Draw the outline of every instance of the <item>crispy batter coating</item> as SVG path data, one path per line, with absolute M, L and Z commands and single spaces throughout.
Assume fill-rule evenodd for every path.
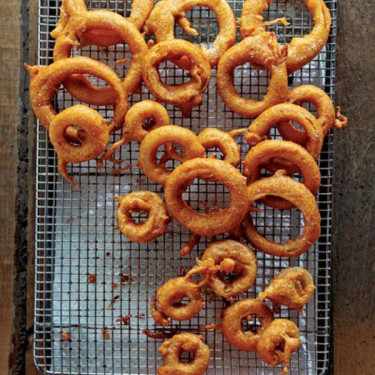
M 285 319 L 275 319 L 266 329 L 261 336 L 258 343 L 257 350 L 263 361 L 272 366 L 275 366 L 284 363 L 284 367 L 282 373 L 284 374 L 288 373 L 290 358 L 293 353 L 298 350 L 300 339 L 299 340 L 300 334 L 298 328 L 292 321 Z
M 237 227 L 248 211 L 246 181 L 245 177 L 241 175 L 238 170 L 223 160 L 196 158 L 185 162 L 179 166 L 168 176 L 165 187 L 165 198 L 167 206 L 173 217 L 183 225 L 196 234 L 210 238 L 218 234 L 229 232 Z M 216 211 L 205 213 L 196 212 L 185 202 L 182 196 L 186 189 L 196 178 L 202 179 L 208 181 L 216 181 L 223 184 L 228 190 L 231 198 L 227 207 Z
M 154 240 L 165 232 L 167 225 L 170 220 L 169 216 L 163 201 L 157 194 L 149 191 L 137 191 L 129 194 L 124 197 L 117 197 L 119 204 L 117 212 L 117 216 L 118 226 L 121 232 L 132 241 L 140 243 L 141 242 L 149 242 Z M 141 211 L 146 211 L 149 215 L 145 223 L 135 223 L 131 216 L 131 212 L 138 212 Z
M 160 353 L 164 357 L 164 361 L 163 365 L 157 369 L 158 375 L 200 375 L 204 373 L 208 366 L 210 358 L 210 348 L 205 344 L 202 336 L 185 332 L 175 335 L 170 339 L 163 342 L 159 349 Z M 183 351 L 194 352 L 194 358 L 187 363 L 181 362 L 180 356 Z
M 257 344 L 262 333 L 271 323 L 273 319 L 273 313 L 265 303 L 251 298 L 245 298 L 247 299 L 242 299 L 225 309 L 222 327 L 223 333 L 228 342 L 237 348 L 242 350 L 255 352 L 257 349 Z M 251 321 L 255 317 L 260 321 L 260 326 L 254 325 L 254 330 L 244 331 L 242 326 L 243 320 Z
M 299 267 L 289 267 L 282 270 L 271 282 L 264 292 L 259 294 L 259 299 L 263 301 L 267 298 L 273 302 L 288 307 L 289 309 L 302 310 L 303 306 L 307 304 L 311 297 L 315 289 L 315 287 L 312 276 L 307 270 Z

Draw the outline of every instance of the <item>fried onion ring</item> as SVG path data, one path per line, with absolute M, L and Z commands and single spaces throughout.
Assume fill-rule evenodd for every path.
M 203 95 L 207 88 L 211 77 L 211 71 L 209 63 L 201 50 L 193 44 L 183 40 L 177 39 L 160 42 L 151 48 L 146 55 L 142 67 L 142 76 L 147 87 L 156 98 L 164 102 L 173 104 L 180 109 L 184 116 L 190 116 L 191 108 L 201 104 Z M 175 86 L 167 85 L 161 80 L 158 69 L 161 62 L 167 60 L 175 60 L 183 56 L 187 56 L 190 61 L 189 73 L 191 77 L 190 81 Z
M 139 243 L 144 242 L 149 242 L 154 240 L 165 232 L 167 225 L 170 220 L 168 213 L 162 200 L 157 194 L 149 191 L 137 191 L 129 194 L 124 197 L 118 197 L 116 198 L 119 202 L 117 213 L 117 218 L 118 226 L 123 235 L 124 235 L 132 241 Z M 148 215 L 147 221 L 141 224 L 135 223 L 131 216 L 132 212 L 138 212 L 141 211 L 146 211 Z
M 298 328 L 293 321 L 285 319 L 275 319 L 266 329 L 261 336 L 258 343 L 257 350 L 263 361 L 272 366 L 278 365 L 284 362 L 284 367 L 282 373 L 284 374 L 288 373 L 290 358 L 293 353 L 298 350 L 300 339 L 299 340 L 300 334 Z
M 234 261 L 233 267 L 225 268 L 225 262 L 222 266 L 221 272 L 212 276 L 208 281 L 208 285 L 216 294 L 226 298 L 234 297 L 247 291 L 255 282 L 257 271 L 257 262 L 255 254 L 249 247 L 237 241 L 231 240 L 223 240 L 214 242 L 208 245 L 203 254 L 202 261 L 211 258 L 215 261 L 215 264 L 220 265 L 224 260 L 227 264 L 229 259 Z M 233 273 L 237 274 L 236 278 L 231 281 L 227 281 L 222 277 L 224 272 Z
M 165 196 L 166 204 L 173 217 L 181 224 L 196 234 L 210 238 L 215 235 L 231 231 L 236 228 L 248 211 L 247 199 L 246 180 L 237 169 L 224 161 L 213 159 L 206 159 L 198 158 L 184 162 L 171 173 L 167 179 L 165 187 Z M 199 178 L 208 181 L 216 181 L 221 183 L 228 189 L 231 198 L 227 207 L 216 211 L 205 213 L 199 213 L 192 209 L 184 200 L 182 195 L 195 178 Z
M 265 303 L 251 298 L 245 298 L 247 299 L 242 299 L 225 309 L 222 327 L 223 333 L 227 341 L 232 345 L 241 350 L 256 352 L 259 339 L 266 328 L 270 325 L 273 320 L 273 313 Z M 254 325 L 253 330 L 244 331 L 242 325 L 244 320 L 250 321 L 256 317 L 260 321 L 260 325 Z
M 289 74 L 301 68 L 312 60 L 321 50 L 327 42 L 329 36 L 331 24 L 331 18 L 329 10 L 323 0 L 303 0 L 313 17 L 315 24 L 313 28 L 309 34 L 302 37 L 294 37 L 288 45 L 287 70 Z M 244 38 L 261 34 L 265 32 L 265 25 L 263 21 L 262 13 L 267 10 L 269 5 L 274 0 L 247 0 L 244 4 L 241 17 L 239 20 L 241 35 Z
M 284 102 L 287 95 L 287 81 L 286 58 L 287 50 L 279 47 L 275 34 L 271 33 L 265 33 L 252 37 L 246 38 L 225 52 L 219 61 L 217 75 L 217 85 L 220 96 L 228 107 L 235 112 L 248 117 L 253 117 L 257 116 L 265 110 L 275 104 Z M 242 98 L 234 86 L 234 69 L 238 66 L 248 63 L 252 64 L 256 67 L 260 67 L 269 71 L 271 75 L 267 92 L 263 99 L 259 101 L 252 99 Z
M 303 306 L 307 304 L 311 297 L 315 289 L 312 275 L 305 269 L 298 267 L 289 267 L 284 269 L 277 275 L 274 278 L 264 292 L 259 294 L 259 299 L 263 301 L 267 298 L 273 302 L 288 307 L 289 309 L 302 310 Z
M 182 161 L 205 156 L 205 150 L 198 140 L 196 135 L 188 129 L 173 125 L 168 125 L 156 129 L 147 134 L 141 143 L 138 162 L 146 176 L 154 181 L 163 185 L 166 183 L 167 178 L 171 173 L 171 171 L 166 170 L 165 167 L 157 162 L 156 155 L 158 149 L 161 145 L 175 142 L 180 144 L 183 148 L 184 152 L 183 151 Z
M 202 46 L 201 47 L 203 53 L 209 61 L 211 67 L 216 66 L 219 59 L 226 50 L 234 45 L 236 37 L 236 24 L 233 12 L 226 0 L 164 0 L 161 2 L 157 3 L 152 11 L 150 16 L 147 21 L 145 27 L 146 33 L 155 35 L 157 42 L 175 39 L 174 30 L 175 19 L 184 30 L 190 35 L 198 35 L 198 32 L 192 28 L 190 23 L 184 15 L 194 6 L 206 7 L 213 11 L 217 17 L 219 32 L 214 42 L 212 48 L 206 49 Z M 190 65 L 183 62 L 179 64 L 177 61 L 177 65 L 188 67 Z
M 215 128 L 206 128 L 198 134 L 198 139 L 205 149 L 215 147 L 219 148 L 224 155 L 223 160 L 236 167 L 240 164 L 241 160 L 241 154 L 239 146 L 231 135 L 225 132 Z
M 246 177 L 248 177 L 248 183 L 252 183 L 260 179 L 260 174 L 262 166 L 273 158 L 281 158 L 297 166 L 304 180 L 305 187 L 306 186 L 314 196 L 319 189 L 321 178 L 320 171 L 313 157 L 301 146 L 293 142 L 278 140 L 266 140 L 259 143 L 254 147 L 250 149 L 243 162 L 244 169 L 243 172 Z M 263 200 L 264 204 L 271 207 L 279 209 L 290 209 L 294 207 L 290 202 L 273 197 L 265 197 Z
M 285 243 L 278 243 L 268 240 L 259 234 L 253 223 L 250 215 L 247 215 L 243 222 L 244 234 L 246 239 L 254 246 L 261 251 L 268 254 L 276 256 L 296 257 L 307 251 L 318 240 L 320 233 L 320 215 L 317 204 L 314 197 L 308 189 L 302 184 L 288 177 L 277 175 L 257 181 L 248 186 L 248 193 L 250 204 L 269 195 L 279 197 L 288 200 L 303 213 L 305 226 L 302 234 L 298 236 L 296 240 L 291 240 Z
M 158 375 L 200 375 L 204 373 L 208 366 L 210 358 L 210 348 L 205 344 L 202 336 L 185 332 L 176 335 L 169 339 L 163 342 L 159 349 L 160 353 L 164 358 L 163 366 L 159 367 L 157 370 Z M 183 351 L 194 352 L 194 358 L 186 364 L 180 360 L 180 356 Z
M 114 115 L 112 120 L 108 127 L 110 131 L 119 127 L 123 123 L 128 104 L 125 90 L 118 76 L 111 68 L 104 64 L 87 57 L 75 57 L 55 62 L 48 66 L 33 66 L 25 65 L 30 75 L 30 94 L 31 104 L 35 114 L 38 118 L 43 126 L 48 130 L 51 122 L 56 114 L 51 102 L 60 84 L 66 80 L 71 74 L 91 74 L 107 82 L 113 89 L 116 94 L 115 101 Z

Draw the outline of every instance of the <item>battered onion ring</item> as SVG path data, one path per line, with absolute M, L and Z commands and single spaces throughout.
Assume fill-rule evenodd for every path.
M 73 186 L 77 186 L 68 174 L 66 170 L 67 163 L 79 163 L 94 159 L 101 155 L 107 146 L 109 139 L 109 131 L 107 123 L 97 111 L 83 105 L 76 105 L 66 109 L 57 115 L 53 117 L 50 125 L 49 134 L 51 142 L 58 156 L 58 168 L 63 177 L 69 181 Z M 67 135 L 67 131 L 73 124 L 79 128 L 78 132 L 82 135 L 79 138 L 81 145 L 73 145 Z
M 300 340 L 299 338 L 300 334 L 297 326 L 292 321 L 285 319 L 275 319 L 262 334 L 258 343 L 257 350 L 263 361 L 272 366 L 284 363 L 284 367 L 282 373 L 286 374 L 289 370 L 289 363 L 291 355 L 298 350 Z
M 205 153 L 205 150 L 198 140 L 195 134 L 189 130 L 175 125 L 168 125 L 156 129 L 147 134 L 141 143 L 138 162 L 146 176 L 154 181 L 163 185 L 166 183 L 167 178 L 171 173 L 171 171 L 166 170 L 165 167 L 157 162 L 156 154 L 159 147 L 164 144 L 175 142 L 181 144 L 184 150 L 182 158 L 182 161 L 199 157 L 204 157 Z
M 193 44 L 183 40 L 176 39 L 174 40 L 169 40 L 158 43 L 149 50 L 144 59 L 142 67 L 142 77 L 147 87 L 156 98 L 164 102 L 172 104 L 179 108 L 185 117 L 189 115 L 192 107 L 200 105 L 202 101 L 203 94 L 206 90 L 210 81 L 211 73 L 210 65 L 201 50 Z M 191 64 L 189 71 L 191 78 L 188 82 L 173 86 L 165 84 L 161 79 L 159 73 L 158 68 L 161 62 L 167 60 L 174 60 L 186 55 Z
M 65 13 L 66 20 L 65 28 L 61 29 L 55 29 L 52 35 L 56 40 L 54 51 L 54 61 L 64 60 L 70 57 L 72 48 L 75 45 L 80 46 L 80 39 L 86 31 L 101 29 L 110 30 L 121 38 L 122 42 L 128 44 L 132 57 L 131 65 L 123 82 L 127 95 L 130 95 L 138 89 L 142 78 L 141 68 L 142 62 L 147 51 L 147 45 L 142 35 L 133 23 L 125 19 L 115 12 L 104 10 L 98 10 L 94 11 L 80 12 L 70 14 Z M 109 105 L 114 103 L 116 95 L 112 87 L 98 87 L 93 84 L 88 77 L 76 75 L 65 80 L 64 83 L 65 88 L 77 99 L 93 105 Z
M 255 282 L 257 271 L 257 261 L 254 252 L 247 246 L 239 242 L 232 240 L 224 240 L 214 242 L 208 245 L 204 252 L 202 259 L 203 260 L 210 258 L 214 259 L 215 263 L 219 265 L 224 259 L 228 264 L 228 258 L 234 261 L 233 269 L 228 269 L 227 272 L 233 272 L 238 275 L 233 281 L 226 281 L 218 274 L 214 275 L 208 280 L 208 284 L 215 293 L 227 299 L 246 292 Z
M 267 239 L 258 233 L 254 226 L 250 215 L 247 215 L 243 223 L 245 238 L 254 246 L 261 251 L 268 254 L 276 256 L 296 257 L 307 251 L 318 239 L 320 234 L 320 214 L 314 197 L 308 189 L 302 184 L 288 177 L 277 175 L 259 180 L 251 184 L 248 188 L 248 193 L 250 204 L 269 195 L 271 195 L 285 199 L 289 201 L 303 213 L 305 226 L 302 234 L 298 236 L 296 240 L 291 240 L 285 243 L 276 243 Z
M 114 113 L 113 119 L 108 126 L 110 131 L 120 126 L 123 122 L 125 114 L 127 110 L 127 97 L 123 85 L 117 75 L 111 68 L 104 64 L 87 57 L 74 57 L 72 58 L 58 61 L 48 66 L 33 66 L 25 65 L 30 75 L 30 94 L 31 104 L 35 114 L 38 118 L 43 126 L 48 130 L 51 122 L 56 114 L 51 102 L 60 84 L 72 74 L 78 73 L 81 74 L 91 74 L 105 81 L 112 86 L 116 94 Z
M 124 235 L 132 241 L 139 243 L 144 242 L 149 242 L 154 240 L 165 232 L 168 223 L 170 219 L 162 199 L 155 193 L 148 191 L 137 191 L 129 194 L 124 197 L 118 197 L 116 198 L 119 202 L 117 213 L 118 226 L 123 235 Z M 146 222 L 139 224 L 134 222 L 131 216 L 131 212 L 137 212 L 140 211 L 145 211 L 149 214 Z
M 315 289 L 312 275 L 305 269 L 298 267 L 289 267 L 282 270 L 271 282 L 264 292 L 259 294 L 259 299 L 262 301 L 267 298 L 273 302 L 288 307 L 289 309 L 302 310 L 303 306 L 307 304 L 311 297 Z
M 219 148 L 224 155 L 224 159 L 223 160 L 236 167 L 240 164 L 241 160 L 241 154 L 240 149 L 238 145 L 231 135 L 225 132 L 215 128 L 207 128 L 202 131 L 198 134 L 198 139 L 205 149 L 215 147 Z
M 313 157 L 301 146 L 292 142 L 280 140 L 266 140 L 259 143 L 249 151 L 243 162 L 243 174 L 248 177 L 248 183 L 252 183 L 260 179 L 260 174 L 262 166 L 273 158 L 281 158 L 288 161 L 298 168 L 304 180 L 305 187 L 306 186 L 314 196 L 320 187 L 321 176 L 320 171 Z M 267 206 L 284 210 L 293 208 L 293 206 L 290 202 L 273 197 L 265 197 L 263 201 Z
M 218 66 L 217 77 L 217 85 L 220 96 L 228 107 L 235 112 L 248 117 L 254 117 L 258 115 L 268 108 L 278 103 L 284 102 L 287 95 L 287 81 L 286 58 L 287 50 L 279 47 L 275 34 L 271 33 L 263 33 L 253 37 L 245 38 L 239 43 L 227 50 L 220 59 Z M 271 75 L 267 92 L 263 99 L 259 101 L 252 99 L 242 98 L 236 90 L 233 80 L 234 70 L 238 66 L 243 65 L 248 62 L 255 66 L 260 67 L 269 71 Z
M 165 196 L 166 204 L 173 217 L 183 225 L 196 234 L 210 238 L 215 235 L 228 232 L 236 228 L 248 211 L 247 198 L 246 180 L 237 169 L 224 161 L 213 159 L 204 159 L 199 158 L 187 161 L 176 168 L 168 177 L 165 188 Z M 230 202 L 226 208 L 204 214 L 194 211 L 184 200 L 182 195 L 195 178 L 199 178 L 209 181 L 216 181 L 222 183 L 228 190 L 231 197 Z
M 163 366 L 159 367 L 157 370 L 158 375 L 200 375 L 204 373 L 208 366 L 210 358 L 210 348 L 205 344 L 202 336 L 200 336 L 185 332 L 187 333 L 181 333 L 174 336 L 170 339 L 163 342 L 159 349 L 160 353 L 164 358 Z M 180 357 L 182 351 L 194 352 L 194 358 L 187 363 L 181 362 Z
M 236 24 L 233 12 L 226 0 L 164 0 L 161 2 L 157 3 L 152 11 L 150 16 L 146 22 L 145 30 L 147 34 L 155 34 L 157 42 L 175 39 L 174 32 L 175 17 L 181 27 L 190 35 L 196 36 L 198 33 L 195 29 L 191 28 L 190 22 L 186 19 L 185 15 L 193 6 L 207 7 L 213 11 L 217 17 L 218 25 L 220 30 L 214 42 L 212 48 L 206 49 L 202 46 L 201 47 L 203 53 L 209 61 L 211 67 L 216 66 L 219 59 L 226 50 L 234 45 L 236 37 Z M 183 62 L 182 65 L 187 67 L 190 65 Z
M 313 59 L 319 53 L 326 43 L 329 37 L 331 22 L 331 18 L 329 10 L 323 0 L 303 0 L 313 17 L 315 24 L 313 28 L 309 34 L 302 37 L 294 37 L 288 45 L 287 70 L 289 74 L 301 68 Z M 239 20 L 241 34 L 242 38 L 257 35 L 265 32 L 265 26 L 263 22 L 262 14 L 273 0 L 247 0 L 244 4 L 241 17 Z
M 222 327 L 223 333 L 228 342 L 232 345 L 241 350 L 254 352 L 257 350 L 257 346 L 259 339 L 264 331 L 271 323 L 273 319 L 273 313 L 265 303 L 251 298 L 242 299 L 227 308 L 224 312 L 224 317 Z M 255 317 L 260 320 L 260 326 L 255 326 L 256 331 L 254 332 L 250 330 L 245 332 L 242 327 L 242 323 L 244 319 L 251 320 Z

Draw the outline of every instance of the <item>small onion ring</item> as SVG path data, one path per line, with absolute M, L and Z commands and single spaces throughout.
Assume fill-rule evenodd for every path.
M 201 104 L 203 95 L 207 88 L 211 77 L 211 71 L 210 66 L 206 58 L 200 49 L 193 44 L 183 40 L 177 39 L 159 42 L 149 50 L 144 59 L 142 67 L 142 73 L 143 79 L 147 87 L 156 98 L 164 102 L 173 104 L 180 109 L 184 116 L 190 116 L 191 108 Z M 189 70 L 191 80 L 185 83 L 173 86 L 165 84 L 161 79 L 159 74 L 158 67 L 162 61 L 178 59 L 183 56 L 187 56 L 191 63 Z
M 241 154 L 240 149 L 238 145 L 231 135 L 225 132 L 215 128 L 206 128 L 198 134 L 198 139 L 205 149 L 216 147 L 220 149 L 224 155 L 224 160 L 236 168 L 240 164 L 241 160 Z
M 317 204 L 314 197 L 308 189 L 302 184 L 288 177 L 277 175 L 268 178 L 264 178 L 253 183 L 248 188 L 248 192 L 250 204 L 269 195 L 279 197 L 288 200 L 303 213 L 304 217 L 305 226 L 302 234 L 298 236 L 296 240 L 291 240 L 285 243 L 276 243 L 267 239 L 259 234 L 253 223 L 250 215 L 247 215 L 243 222 L 244 234 L 246 239 L 256 248 L 265 253 L 276 256 L 297 257 L 308 250 L 318 240 L 320 233 L 320 215 Z
M 327 42 L 329 36 L 331 24 L 331 18 L 329 10 L 323 0 L 303 0 L 313 17 L 315 24 L 313 28 L 309 34 L 302 37 L 294 37 L 288 45 L 287 68 L 289 74 L 301 68 L 313 59 L 321 50 Z M 258 35 L 265 32 L 265 27 L 263 20 L 262 13 L 267 10 L 269 5 L 273 0 L 247 0 L 244 4 L 241 17 L 239 20 L 241 34 L 242 38 Z
M 257 346 L 259 339 L 264 331 L 270 325 L 273 320 L 273 313 L 265 303 L 251 298 L 245 298 L 247 299 L 242 299 L 225 309 L 222 327 L 223 333 L 227 341 L 232 345 L 241 350 L 254 352 L 257 350 Z M 257 327 L 257 332 L 248 331 L 244 332 L 242 326 L 243 319 L 247 319 L 255 315 L 260 320 L 260 326 Z
M 234 260 L 235 264 L 233 272 L 240 274 L 232 281 L 228 282 L 224 280 L 216 274 L 210 277 L 208 281 L 208 285 L 216 294 L 228 299 L 245 292 L 254 284 L 257 273 L 257 261 L 254 252 L 247 246 L 237 241 L 231 240 L 224 240 L 220 241 L 216 241 L 208 245 L 202 256 L 202 261 L 211 258 L 215 261 L 215 264 L 219 264 L 223 261 L 229 259 Z
M 202 375 L 206 370 L 208 366 L 210 358 L 210 349 L 204 342 L 203 337 L 190 333 L 185 332 L 173 336 L 172 338 L 165 341 L 162 344 L 159 348 L 160 353 L 164 358 L 163 366 L 159 367 L 157 370 L 158 375 L 168 375 L 172 374 L 177 375 Z M 182 351 L 194 352 L 194 359 L 193 359 L 187 363 L 181 362 L 180 357 Z
M 118 226 L 123 235 L 132 241 L 138 243 L 149 242 L 154 240 L 165 232 L 168 223 L 170 219 L 162 199 L 155 193 L 148 191 L 137 191 L 129 194 L 124 197 L 118 197 L 116 198 L 119 202 L 117 213 L 117 218 Z M 146 222 L 139 224 L 134 222 L 131 216 L 132 211 L 147 211 L 148 217 Z
M 75 57 L 54 62 L 48 66 L 33 66 L 25 65 L 30 75 L 30 94 L 31 104 L 35 114 L 38 118 L 43 126 L 48 130 L 51 122 L 56 114 L 51 102 L 60 84 L 66 80 L 71 74 L 91 74 L 107 82 L 113 89 L 116 94 L 114 113 L 113 119 L 108 126 L 110 131 L 119 127 L 122 125 L 128 106 L 126 93 L 121 81 L 115 72 L 109 67 L 102 63 L 87 57 Z
M 191 35 L 198 35 L 197 31 L 190 27 L 190 22 L 186 19 L 185 15 L 193 6 L 207 7 L 215 13 L 218 22 L 219 32 L 214 42 L 212 48 L 206 49 L 201 46 L 202 51 L 208 60 L 211 67 L 215 67 L 223 53 L 229 48 L 234 45 L 236 37 L 236 24 L 234 15 L 231 8 L 226 0 L 164 0 L 161 2 L 157 3 L 152 11 L 150 16 L 146 22 L 145 30 L 147 34 L 155 34 L 157 42 L 175 39 L 174 30 L 175 19 L 186 32 Z M 180 64 L 177 61 L 177 65 L 188 67 L 189 64 Z
M 265 140 L 250 149 L 243 162 L 243 173 L 248 179 L 248 183 L 252 183 L 260 179 L 260 174 L 262 166 L 273 158 L 282 158 L 298 168 L 304 180 L 305 185 L 314 196 L 320 187 L 321 176 L 319 168 L 313 157 L 301 146 L 293 142 L 278 140 Z M 264 204 L 271 207 L 284 210 L 294 208 L 290 202 L 273 197 L 265 197 L 263 200 Z
M 220 59 L 218 66 L 217 77 L 217 86 L 220 96 L 228 107 L 235 112 L 248 117 L 254 117 L 258 115 L 268 108 L 278 103 L 284 102 L 287 95 L 287 90 L 286 49 L 280 49 L 275 34 L 271 33 L 264 33 L 253 37 L 245 38 L 239 43 L 227 50 Z M 248 62 L 269 71 L 271 76 L 267 92 L 263 99 L 259 101 L 252 99 L 242 98 L 235 88 L 233 78 L 235 68 L 246 63 Z
M 171 173 L 171 171 L 166 170 L 164 166 L 158 163 L 156 158 L 156 154 L 159 147 L 164 144 L 168 144 L 174 142 L 181 144 L 184 150 L 182 161 L 205 156 L 205 150 L 198 140 L 196 135 L 188 129 L 173 125 L 168 125 L 156 129 L 150 132 L 146 135 L 141 143 L 140 147 L 138 163 L 147 177 L 160 184 L 165 185 L 167 178 Z
M 237 169 L 224 161 L 213 159 L 207 159 L 197 158 L 185 162 L 179 166 L 171 173 L 167 179 L 165 187 L 165 198 L 167 207 L 172 214 L 172 216 L 184 226 L 196 234 L 210 238 L 218 234 L 229 232 L 237 227 L 248 211 L 247 198 L 246 180 Z M 182 195 L 186 190 L 187 186 L 191 184 L 195 178 L 200 178 L 209 181 L 216 181 L 221 183 L 228 189 L 231 198 L 227 207 L 214 212 L 204 213 L 195 212 L 184 200 Z

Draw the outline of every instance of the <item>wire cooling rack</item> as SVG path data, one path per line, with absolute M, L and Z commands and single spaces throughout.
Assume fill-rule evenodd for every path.
M 162 327 L 156 327 L 149 311 L 149 301 L 161 284 L 193 266 L 195 258 L 202 254 L 208 241 L 202 240 L 190 256 L 180 258 L 179 249 L 189 240 L 189 232 L 174 222 L 170 224 L 165 235 L 148 244 L 130 243 L 116 228 L 114 197 L 143 189 L 154 191 L 162 195 L 162 188 L 146 178 L 137 167 L 118 175 L 111 174 L 113 166 L 108 162 L 103 169 L 95 169 L 95 161 L 71 166 L 69 170 L 80 189 L 74 189 L 57 173 L 57 159 L 44 128 L 38 125 L 37 136 L 36 256 L 35 329 L 35 363 L 44 374 L 154 374 L 162 359 L 158 351 L 161 341 L 148 338 L 141 332 L 145 329 L 163 331 Z M 291 360 L 290 374 L 325 374 L 329 365 L 330 321 L 330 261 L 333 139 L 331 134 L 326 139 L 319 163 L 322 174 L 322 184 L 317 198 L 322 218 L 322 232 L 318 243 L 298 259 L 275 258 L 256 251 L 259 269 L 255 285 L 249 289 L 247 296 L 255 297 L 281 269 L 290 265 L 307 267 L 314 276 L 317 287 L 315 295 L 301 314 L 283 308 L 279 316 L 289 318 L 296 322 L 301 332 L 301 347 Z M 235 114 L 224 105 L 216 91 L 215 79 L 216 69 L 213 69 L 213 77 L 201 106 L 193 109 L 191 117 L 183 118 L 178 110 L 168 105 L 171 123 L 187 127 L 196 132 L 208 126 L 218 127 L 225 130 L 247 127 L 251 120 Z M 225 341 L 220 331 L 210 331 L 203 334 L 211 350 L 211 359 L 207 374 L 280 374 L 280 367 L 272 368 L 264 364 L 256 354 L 239 351 Z M 288 79 L 290 87 L 311 83 L 323 88 L 334 98 L 336 22 L 336 0 L 326 1 L 331 11 L 333 22 L 331 35 L 328 43 L 316 59 Z M 275 25 L 270 28 L 277 33 L 280 42 L 288 42 L 292 37 L 308 33 L 311 28 L 311 17 L 302 1 L 279 0 L 272 3 L 265 17 L 271 19 L 286 15 L 291 22 L 290 26 Z M 297 235 L 304 223 L 298 210 L 278 211 L 260 206 L 260 210 L 254 217 L 259 230 L 269 238 L 281 241 Z M 39 15 L 39 64 L 44 65 L 51 64 L 54 42 L 49 35 L 57 21 L 60 2 L 53 0 L 40 0 Z M 268 74 L 245 65 L 235 70 L 235 82 L 242 95 L 260 98 L 267 90 Z M 199 37 L 189 38 L 176 26 L 176 34 L 195 43 L 211 44 L 216 34 L 217 26 L 214 14 L 206 9 L 197 7 L 187 14 L 199 32 Z M 198 332 L 200 326 L 217 321 L 216 317 L 225 306 L 224 300 L 207 292 L 206 306 L 196 318 L 181 323 L 175 322 L 167 332 L 176 331 Z M 192 206 L 202 211 L 199 201 L 222 204 L 228 200 L 228 195 L 221 185 L 197 180 L 185 195 Z M 125 57 L 128 53 L 125 45 L 119 45 L 104 49 L 89 47 L 73 53 L 87 55 L 105 62 L 114 67 L 114 61 Z M 130 2 L 114 0 L 93 0 L 88 2 L 89 9 L 110 9 L 125 16 L 129 16 Z M 181 83 L 185 73 L 166 62 L 159 70 L 167 83 Z M 136 164 L 139 145 L 132 143 L 123 147 L 116 155 L 130 164 Z M 56 94 L 55 105 L 60 110 L 77 103 L 61 88 Z M 150 97 L 144 86 L 141 94 L 135 94 L 129 99 L 132 104 Z M 243 1 L 229 0 L 236 17 L 240 17 Z M 107 108 L 97 108 L 105 117 L 111 117 L 113 111 Z M 126 73 L 126 66 L 116 66 L 116 71 L 122 76 Z M 131 314 L 129 325 L 122 322 L 120 318 Z M 244 156 L 247 150 L 246 143 L 239 139 Z M 112 141 L 121 137 L 118 133 L 113 135 Z

